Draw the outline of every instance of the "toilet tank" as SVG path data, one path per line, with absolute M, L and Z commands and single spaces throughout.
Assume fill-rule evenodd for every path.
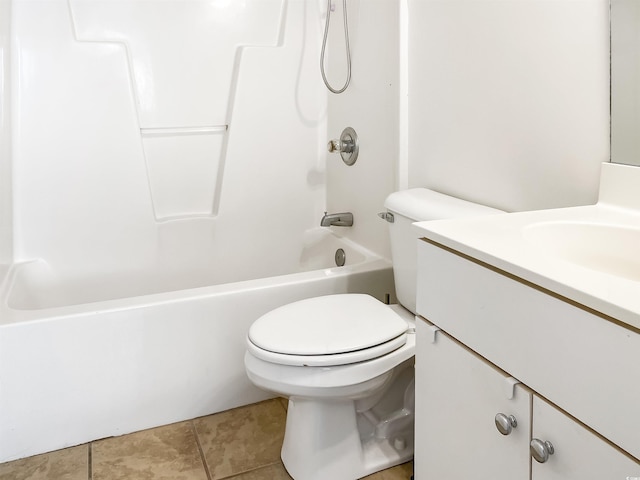
M 388 196 L 384 204 L 388 212 L 393 214 L 393 223 L 388 216 L 392 258 L 396 292 L 399 303 L 415 314 L 417 273 L 417 240 L 419 236 L 417 230 L 412 228 L 412 223 L 422 221 L 477 216 L 504 213 L 500 210 L 463 200 L 423 188 L 417 188 L 395 192 Z

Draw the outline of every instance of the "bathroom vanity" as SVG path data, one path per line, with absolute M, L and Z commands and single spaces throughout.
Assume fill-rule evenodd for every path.
M 599 204 L 591 206 L 497 215 L 490 217 L 417 223 L 424 239 L 418 241 L 418 273 L 417 310 L 421 318 L 417 323 L 416 373 L 416 439 L 415 464 L 416 480 L 454 480 L 471 478 L 500 480 L 551 479 L 640 480 L 640 204 L 618 187 L 639 171 L 632 167 L 604 165 Z

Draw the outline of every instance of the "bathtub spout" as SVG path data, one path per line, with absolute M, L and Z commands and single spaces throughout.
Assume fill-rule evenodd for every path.
M 329 214 L 325 213 L 321 220 L 321 227 L 338 226 L 353 226 L 353 214 L 349 212 L 339 213 L 333 214 Z

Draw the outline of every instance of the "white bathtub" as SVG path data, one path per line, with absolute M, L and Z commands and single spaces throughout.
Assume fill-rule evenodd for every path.
M 394 291 L 390 262 L 354 244 L 335 236 L 327 229 L 318 229 L 308 234 L 294 273 L 214 285 L 205 272 L 182 273 L 186 286 L 154 280 L 154 275 L 124 276 L 100 279 L 65 277 L 48 272 L 45 262 L 34 262 L 12 267 L 4 283 L 0 343 L 0 462 L 204 415 L 265 399 L 270 395 L 256 388 L 246 379 L 243 363 L 245 335 L 251 323 L 260 315 L 283 304 L 308 297 L 343 292 L 366 292 L 382 300 Z M 337 247 L 346 251 L 346 266 L 335 267 L 334 256 Z

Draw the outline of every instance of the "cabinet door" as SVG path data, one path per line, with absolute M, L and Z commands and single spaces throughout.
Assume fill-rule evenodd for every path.
M 530 434 L 530 412 L 531 394 L 526 388 L 510 383 L 510 377 L 442 332 L 433 335 L 427 322 L 417 321 L 416 373 L 416 413 L 415 480 L 464 480 L 473 478 L 499 480 L 528 480 L 530 475 L 528 449 Z M 500 434 L 495 425 L 495 417 L 499 412 L 517 419 L 517 427 L 508 435 Z
M 620 451 L 554 407 L 538 397 L 534 395 L 533 406 L 533 437 L 542 441 L 549 441 L 553 446 L 554 452 L 545 463 L 532 462 L 532 480 L 615 480 L 640 479 L 640 463 Z

